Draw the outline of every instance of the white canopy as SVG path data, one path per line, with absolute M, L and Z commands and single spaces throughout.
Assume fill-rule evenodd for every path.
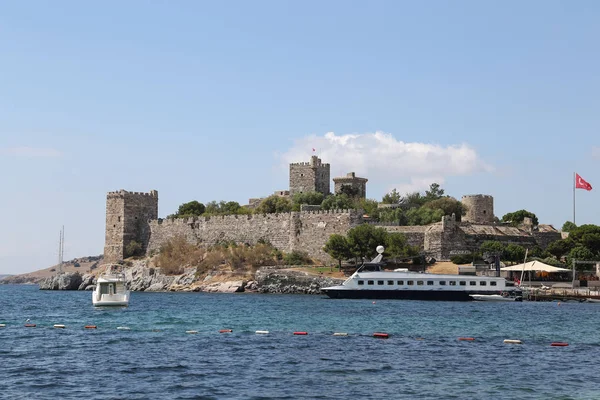
M 533 271 L 556 272 L 570 272 L 570 269 L 560 268 L 545 264 L 542 262 L 536 260 L 532 261 L 522 264 L 501 268 L 501 271 Z

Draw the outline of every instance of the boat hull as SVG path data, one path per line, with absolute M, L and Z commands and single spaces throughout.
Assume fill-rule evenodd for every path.
M 471 295 L 475 301 L 481 301 L 502 302 L 513 302 L 518 301 L 516 302 L 523 301 L 522 296 L 510 297 L 506 297 L 499 295 Z
M 415 290 L 364 290 L 342 289 L 332 289 L 321 289 L 328 297 L 336 299 L 388 299 L 411 300 L 455 301 L 471 301 L 474 299 L 465 291 L 437 291 Z

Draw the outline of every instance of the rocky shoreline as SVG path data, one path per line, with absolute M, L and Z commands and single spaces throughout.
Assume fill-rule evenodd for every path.
M 158 268 L 149 267 L 146 260 L 133 261 L 132 267 L 125 267 L 124 271 L 128 288 L 132 291 L 161 292 L 214 292 L 223 293 L 246 292 L 298 294 L 321 294 L 321 288 L 342 283 L 343 279 L 310 274 L 303 271 L 294 270 L 293 266 L 281 266 L 265 267 L 258 269 L 254 277 L 250 279 L 215 270 L 205 277 L 197 279 L 194 268 L 185 269 L 182 275 L 163 275 Z M 82 274 L 78 272 L 67 272 L 47 278 L 39 282 L 39 290 L 93 290 L 96 283 L 96 274 Z M 123 266 L 110 265 L 105 269 L 109 272 Z

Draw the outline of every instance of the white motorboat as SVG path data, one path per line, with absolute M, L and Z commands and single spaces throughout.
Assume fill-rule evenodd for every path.
M 492 301 L 496 302 L 513 301 L 522 301 L 523 299 L 522 295 L 518 291 L 514 291 L 508 292 L 506 291 L 501 294 L 471 294 L 470 297 L 477 301 Z
M 97 280 L 96 287 L 93 291 L 92 296 L 92 301 L 94 306 L 128 306 L 130 297 L 130 291 L 126 288 L 125 281 L 125 273 L 117 273 L 115 274 L 109 274 L 101 275 Z

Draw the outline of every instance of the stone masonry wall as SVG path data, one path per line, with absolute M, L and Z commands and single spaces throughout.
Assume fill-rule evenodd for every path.
M 480 224 L 492 224 L 494 221 L 493 197 L 489 195 L 483 195 L 479 194 L 477 195 L 467 195 L 463 196 L 461 201 L 466 207 L 466 213 L 462 220 L 466 222 L 470 222 Z
M 426 226 L 380 226 L 388 232 L 392 233 L 395 232 L 404 234 L 407 240 L 407 243 L 412 246 L 416 246 L 422 250 L 424 246 L 424 242 Z
M 124 259 L 129 254 L 125 254 L 127 246 L 131 241 L 135 241 L 141 245 L 144 252 L 147 247 L 150 237 L 150 231 L 148 221 L 157 219 L 158 215 L 158 192 L 154 190 L 148 193 L 134 192 L 130 192 L 123 190 L 116 192 L 110 192 L 107 194 L 106 215 L 105 248 L 104 253 L 106 262 L 113 262 Z
M 290 164 L 289 181 L 289 194 L 292 196 L 297 193 L 304 193 L 314 191 L 320 192 L 326 195 L 330 193 L 330 164 L 325 164 L 316 156 L 312 156 L 310 162 L 294 163 Z
M 284 213 L 280 214 L 224 216 L 158 220 L 150 221 L 149 226 L 151 231 L 150 240 L 147 250 L 147 254 L 158 251 L 163 243 L 176 236 L 182 235 L 189 243 L 210 245 L 225 241 L 233 241 L 239 243 L 255 244 L 261 239 L 266 240 L 282 251 L 302 250 L 307 252 L 313 257 L 326 262 L 330 258 L 321 250 L 331 233 L 344 233 L 363 219 L 356 211 L 339 210 L 335 211 L 315 211 Z

